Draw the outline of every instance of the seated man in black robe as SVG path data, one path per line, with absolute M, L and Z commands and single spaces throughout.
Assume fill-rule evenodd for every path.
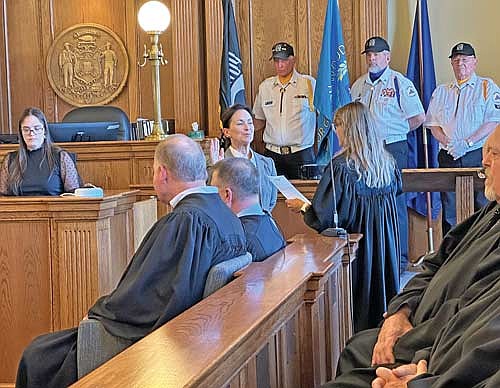
M 259 180 L 257 168 L 249 160 L 242 158 L 231 158 L 221 160 L 215 164 L 212 170 L 211 184 L 217 187 L 222 199 L 239 218 L 243 226 L 247 242 L 247 249 L 252 255 L 254 261 L 262 261 L 287 245 L 282 234 L 270 214 L 262 209 L 259 199 Z
M 88 316 L 101 322 L 105 329 L 114 336 L 133 341 L 138 340 L 201 300 L 207 275 L 211 266 L 246 253 L 246 243 L 241 223 L 220 199 L 215 187 L 205 186 L 206 176 L 205 157 L 201 148 L 197 143 L 183 135 L 171 135 L 157 146 L 154 161 L 154 187 L 160 201 L 173 207 L 172 212 L 158 220 L 144 238 L 112 294 L 102 297 L 90 308 Z M 76 351 L 77 329 L 73 328 L 37 337 L 26 349 L 20 362 L 16 383 L 16 387 L 65 387 L 77 380 Z
M 497 272 L 493 272 L 474 283 L 472 287 L 468 288 L 458 302 L 456 311 L 439 311 L 442 327 L 438 332 L 432 347 L 421 349 L 416 353 L 412 364 L 401 366 L 392 370 L 388 368 L 378 368 L 376 372 L 379 377 L 372 382 L 372 388 L 383 388 L 387 387 L 396 388 L 402 387 L 417 388 L 431 387 L 435 388 L 452 387 L 499 387 L 491 384 L 497 379 L 500 369 L 500 279 Z M 493 255 L 500 256 L 500 248 L 496 248 Z
M 444 238 L 438 251 L 428 256 L 424 262 L 424 271 L 412 279 L 401 293 L 392 299 L 381 328 L 363 331 L 350 340 L 340 359 L 336 379 L 325 387 L 369 387 L 375 376 L 375 366 L 380 365 L 387 365 L 391 367 L 416 361 L 414 356 L 418 351 L 434 346 L 438 335 L 446 322 L 460 310 L 460 300 L 466 292 L 492 274 L 500 278 L 500 255 L 498 250 L 500 243 L 500 147 L 500 126 L 498 126 L 488 139 L 483 150 L 483 164 L 486 172 L 485 193 L 491 203 L 451 230 Z

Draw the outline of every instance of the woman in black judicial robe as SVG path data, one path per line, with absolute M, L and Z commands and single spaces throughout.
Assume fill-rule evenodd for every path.
M 401 188 L 401 178 L 393 158 L 384 148 L 382 140 L 378 137 L 372 116 L 368 109 L 360 102 L 353 102 L 339 109 L 335 116 L 335 125 L 340 144 L 343 148 L 333 159 L 324 172 L 310 206 L 297 199 L 287 200 L 287 206 L 295 211 L 302 211 L 305 223 L 319 232 L 333 226 L 333 203 L 331 175 L 332 166 L 335 183 L 336 201 L 339 227 L 344 228 L 349 233 L 359 233 L 363 235 L 352 270 L 353 290 L 354 327 L 356 332 L 377 326 L 386 310 L 388 301 L 399 292 L 399 273 L 400 249 L 398 239 L 398 224 L 396 208 L 396 194 Z
M 41 110 L 37 108 L 31 107 L 24 110 L 19 120 L 18 128 L 19 134 L 19 149 L 6 155 L 0 167 L 0 195 L 28 196 L 41 195 L 59 195 L 65 192 L 72 192 L 80 186 L 80 179 L 74 162 L 68 153 L 52 143 L 45 116 Z

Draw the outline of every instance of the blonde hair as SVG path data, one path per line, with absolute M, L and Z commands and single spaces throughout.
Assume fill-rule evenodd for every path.
M 335 115 L 335 121 L 343 127 L 344 134 L 343 149 L 340 154 L 345 156 L 348 166 L 356 171 L 360 180 L 362 179 L 369 188 L 381 188 L 390 185 L 394 178 L 394 171 L 396 167 L 395 161 L 390 153 L 386 151 L 382 140 L 378 133 L 372 114 L 364 104 L 356 101 L 339 108 Z

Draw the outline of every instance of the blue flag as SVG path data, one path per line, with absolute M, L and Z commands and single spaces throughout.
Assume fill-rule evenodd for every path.
M 334 114 L 337 109 L 345 105 L 351 101 L 349 78 L 338 3 L 338 0 L 329 0 L 328 2 L 323 34 L 323 38 L 314 97 L 314 105 L 318 113 L 318 122 L 317 137 L 318 151 L 316 163 L 321 164 L 326 164 L 339 149 L 338 139 L 331 126 Z
M 426 111 L 436 84 L 430 30 L 426 0 L 419 0 L 416 11 L 407 70 L 407 77 L 412 81 L 418 92 L 425 110 Z M 423 129 L 421 127 L 408 134 L 409 155 L 408 158 L 408 168 L 425 168 L 425 158 L 423 136 Z M 427 212 L 426 197 L 425 193 L 407 193 L 408 206 L 424 216 Z M 427 133 L 428 165 L 431 168 L 438 167 L 438 155 L 439 149 L 437 141 L 428 130 Z M 431 193 L 432 213 L 432 217 L 436 219 L 440 210 L 440 200 L 439 193 Z
M 223 26 L 223 43 L 221 63 L 220 90 L 220 109 L 223 113 L 227 108 L 236 103 L 246 104 L 244 81 L 242 70 L 242 64 L 237 32 L 232 4 L 232 0 L 222 0 L 223 6 L 223 15 L 224 19 Z

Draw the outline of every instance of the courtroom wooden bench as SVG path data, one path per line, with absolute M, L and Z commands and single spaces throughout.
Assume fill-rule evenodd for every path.
M 127 349 L 76 383 L 73 387 L 121 387 L 126 386 L 151 387 L 254 387 L 257 381 L 276 387 L 315 387 L 332 378 L 341 349 L 342 303 L 340 296 L 340 286 L 342 282 L 342 258 L 347 241 L 316 235 L 302 235 L 294 238 L 294 242 L 264 261 L 251 264 L 238 278 Z
M 151 199 L 137 204 L 137 191 L 116 191 L 106 190 L 103 198 L 68 197 L 0 197 L 0 234 L 3 240 L 0 250 L 0 280 L 3 285 L 3 296 L 0 301 L 0 320 L 3 324 L 0 333 L 0 386 L 13 386 L 18 363 L 23 350 L 33 338 L 41 334 L 76 326 L 98 297 L 112 291 L 135 250 L 134 242 L 140 240 L 156 217 L 156 199 Z

